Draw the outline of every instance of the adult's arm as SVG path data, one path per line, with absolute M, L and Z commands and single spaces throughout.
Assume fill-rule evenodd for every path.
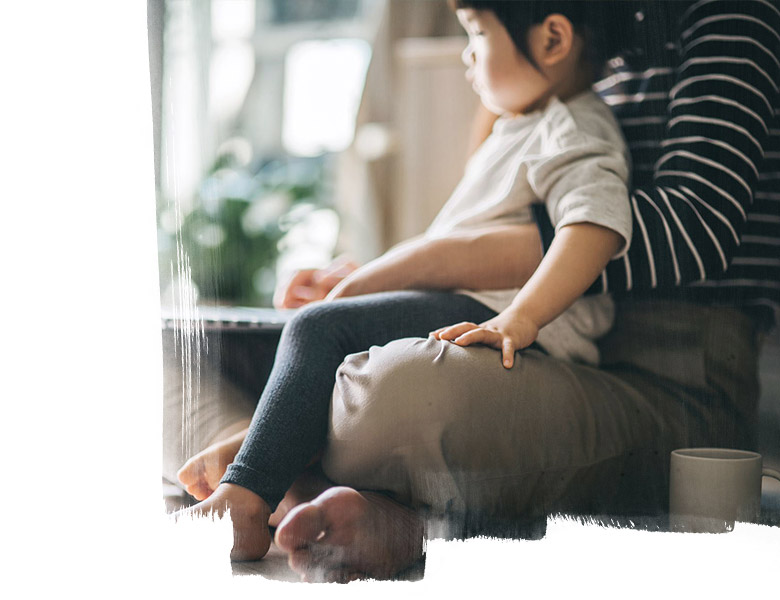
M 598 291 L 625 291 L 633 289 L 667 288 L 720 277 L 726 270 L 738 247 L 751 204 L 778 96 L 780 76 L 780 10 L 767 0 L 704 0 L 694 4 L 683 17 L 680 30 L 680 58 L 668 105 L 668 126 L 662 145 L 665 151 L 656 164 L 652 185 L 635 188 L 630 193 L 633 216 L 633 240 L 627 255 L 611 262 L 591 290 Z M 548 248 L 553 234 L 549 222 L 540 224 L 544 248 Z M 537 216 L 543 223 L 546 217 L 539 211 Z

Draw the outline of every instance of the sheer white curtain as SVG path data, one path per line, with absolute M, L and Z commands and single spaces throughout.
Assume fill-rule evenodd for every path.
M 194 193 L 203 174 L 205 164 L 213 154 L 213 140 L 206 126 L 208 122 L 209 66 L 211 46 L 211 1 L 192 2 L 184 0 L 173 0 L 166 3 L 165 41 L 163 58 L 161 160 L 161 195 L 171 202 L 180 203 L 183 210 L 191 206 Z

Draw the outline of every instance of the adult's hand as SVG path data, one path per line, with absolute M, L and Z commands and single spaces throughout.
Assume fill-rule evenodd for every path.
M 295 271 L 288 279 L 278 285 L 274 295 L 273 303 L 276 308 L 284 309 L 297 308 L 314 301 L 324 299 L 332 289 L 357 268 L 357 264 L 345 256 L 337 257 L 328 267 L 320 269 L 304 269 Z

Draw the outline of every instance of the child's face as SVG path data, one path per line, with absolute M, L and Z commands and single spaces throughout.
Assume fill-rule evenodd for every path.
M 459 9 L 455 13 L 469 36 L 469 42 L 462 56 L 467 68 L 466 77 L 470 82 L 486 108 L 492 112 L 499 115 L 506 113 L 517 114 L 529 112 L 539 107 L 546 98 L 551 84 L 516 48 L 506 29 L 491 11 L 479 11 L 472 9 Z M 533 52 L 535 46 L 533 27 L 529 35 L 529 51 Z

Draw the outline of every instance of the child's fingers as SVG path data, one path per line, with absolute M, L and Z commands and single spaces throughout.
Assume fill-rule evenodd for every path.
M 463 322 L 437 330 L 438 335 L 434 337 L 438 339 L 449 340 L 453 340 L 469 331 L 479 328 L 475 323 L 469 322 Z
M 315 299 L 320 299 L 320 294 L 317 293 L 314 288 L 307 286 L 302 286 L 296 286 L 290 290 L 289 298 L 294 301 L 311 301 Z
M 358 268 L 358 265 L 347 255 L 344 254 L 337 257 L 327 266 L 321 269 L 317 269 L 318 273 L 326 276 L 335 275 L 333 274 L 341 275 L 342 277 Z
M 343 255 L 335 260 L 326 267 L 315 271 L 312 277 L 313 284 L 322 291 L 323 295 L 327 295 L 330 291 L 344 279 L 358 268 L 358 265 Z
M 515 347 L 513 341 L 509 338 L 504 338 L 502 345 L 502 352 L 503 364 L 505 368 L 509 369 L 513 366 L 515 351 Z
M 498 349 L 501 349 L 501 344 L 502 336 L 497 332 L 478 327 L 467 332 L 461 335 L 454 340 L 455 343 L 462 346 L 466 346 L 478 343 L 491 346 Z
M 480 344 L 492 347 L 501 351 L 503 366 L 508 369 L 512 367 L 514 362 L 515 345 L 511 338 L 505 337 L 498 331 L 482 328 L 476 328 L 458 337 L 454 342 L 461 346 L 468 346 L 474 344 Z
M 311 286 L 313 282 L 312 278 L 314 271 L 313 269 L 306 269 L 296 271 L 290 275 L 284 283 L 277 286 L 274 295 L 273 303 L 276 308 L 290 308 L 289 304 L 296 301 L 294 297 L 294 288 L 301 286 Z
M 447 326 L 435 330 L 430 332 L 429 335 L 434 337 L 434 338 L 438 340 L 445 339 L 440 336 L 445 332 L 450 330 L 453 326 Z

